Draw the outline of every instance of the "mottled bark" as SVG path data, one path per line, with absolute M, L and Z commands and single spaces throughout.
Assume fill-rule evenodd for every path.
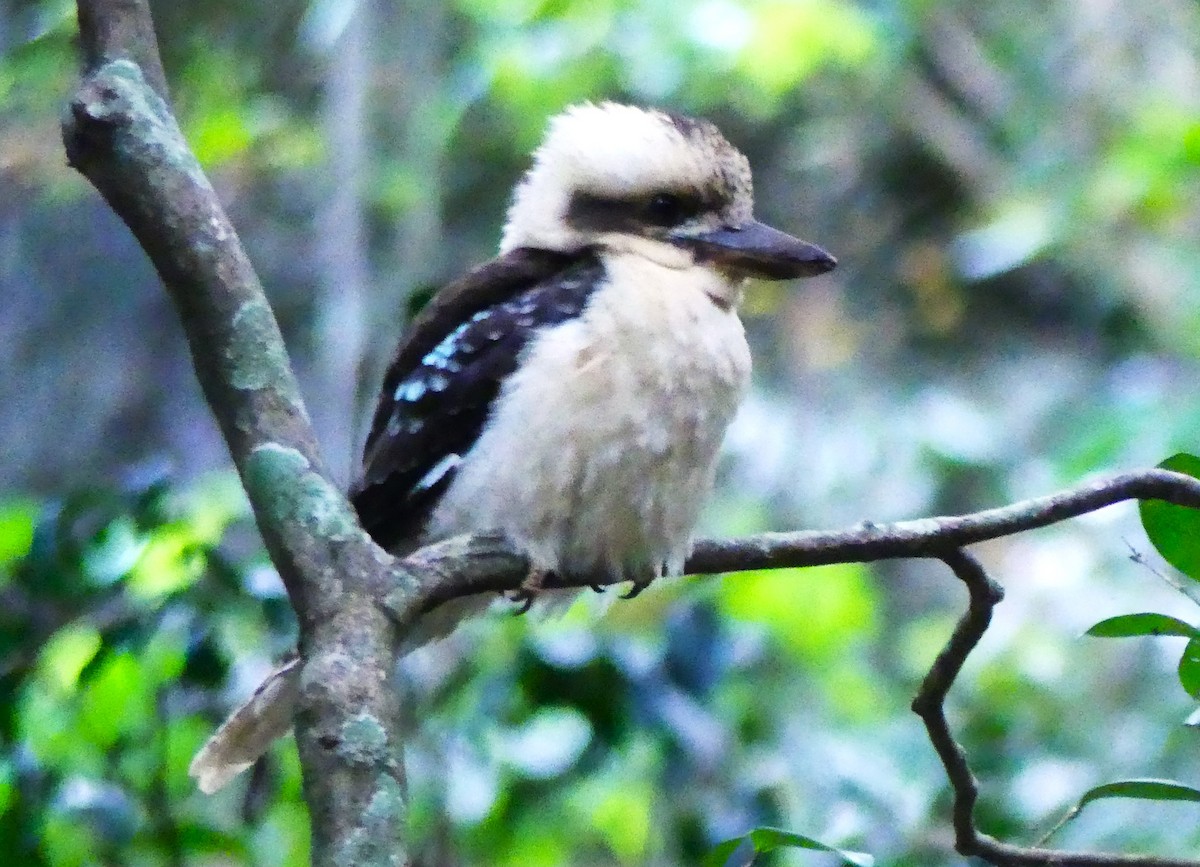
M 299 617 L 302 673 L 296 729 L 304 770 L 306 797 L 312 812 L 316 864 L 402 864 L 404 799 L 396 699 L 387 682 L 395 663 L 396 629 L 374 601 L 392 561 L 364 535 L 340 490 L 327 478 L 272 311 L 234 230 L 182 136 L 166 102 L 146 4 L 124 0 L 81 0 L 79 6 L 86 67 L 63 127 L 69 162 L 87 177 L 138 238 L 179 310 L 199 379 L 248 492 L 263 537 Z M 149 82 L 138 64 L 155 70 Z

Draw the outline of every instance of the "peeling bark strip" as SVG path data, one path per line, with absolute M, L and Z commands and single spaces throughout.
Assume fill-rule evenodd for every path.
M 172 117 L 146 0 L 78 0 L 83 74 L 62 129 L 69 162 L 87 177 L 134 233 L 154 264 L 180 313 L 201 385 L 248 492 L 261 533 L 301 623 L 299 677 L 277 691 L 299 696 L 295 722 L 313 831 L 313 860 L 320 867 L 399 867 L 409 862 L 404 844 L 405 797 L 397 697 L 388 683 L 404 633 L 417 617 L 456 596 L 516 589 L 527 573 L 526 559 L 501 538 L 456 538 L 422 549 L 399 563 L 372 543 L 323 467 L 272 311 L 232 227 Z M 1168 867 L 1200 867 L 1197 861 L 1140 856 L 1073 853 L 1003 845 L 977 830 L 972 813 L 978 792 L 964 755 L 945 723 L 944 702 L 953 681 L 984 629 L 1001 591 L 962 546 L 1061 521 L 1128 499 L 1157 499 L 1200 507 L 1200 481 L 1160 469 L 1113 477 L 1061 493 L 980 513 L 883 525 L 865 524 L 844 531 L 765 534 L 740 540 L 699 542 L 686 568 L 689 574 L 917 557 L 943 559 L 967 585 L 972 601 L 914 701 L 955 792 L 954 823 L 958 849 L 994 864 Z M 547 586 L 590 586 L 586 577 L 549 582 Z

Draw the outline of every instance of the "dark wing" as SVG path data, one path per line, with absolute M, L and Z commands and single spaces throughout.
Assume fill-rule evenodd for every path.
M 381 398 L 377 406 L 364 450 L 368 456 L 390 413 L 389 403 L 383 398 L 395 391 L 396 386 L 416 368 L 424 356 L 451 332 L 477 312 L 509 299 L 535 284 L 569 267 L 578 258 L 571 255 L 530 248 L 519 248 L 474 269 L 464 276 L 440 289 L 409 325 L 386 372 L 381 389 Z
M 362 475 L 350 494 L 364 527 L 380 545 L 391 550 L 402 542 L 414 540 L 438 499 L 452 480 L 457 464 L 479 437 L 504 379 L 515 370 L 520 352 L 538 329 L 577 317 L 604 276 L 603 265 L 588 251 L 572 256 L 532 250 L 518 250 L 483 266 L 440 292 L 414 322 L 387 373 L 365 450 Z

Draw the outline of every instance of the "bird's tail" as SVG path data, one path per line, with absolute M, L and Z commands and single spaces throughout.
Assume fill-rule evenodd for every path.
M 189 767 L 189 775 L 196 780 L 200 790 L 207 794 L 215 793 L 257 760 L 276 739 L 285 735 L 292 725 L 299 689 L 300 659 L 295 657 L 272 672 L 247 701 L 235 709 L 195 756 Z

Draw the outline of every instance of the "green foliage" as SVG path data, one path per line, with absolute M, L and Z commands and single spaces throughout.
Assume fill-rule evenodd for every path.
M 1173 566 L 1193 580 L 1200 580 L 1200 510 L 1175 505 L 1158 500 L 1146 500 L 1138 504 L 1143 527 L 1159 554 Z M 1200 628 L 1174 617 L 1153 613 L 1139 613 L 1110 618 L 1094 625 L 1087 631 L 1088 635 L 1099 637 L 1175 636 L 1188 638 L 1177 667 L 1178 678 L 1185 691 L 1194 698 L 1200 698 Z M 1159 464 L 1161 468 L 1200 477 L 1200 458 L 1180 452 Z M 1194 600 L 1185 586 L 1178 588 Z
M 1116 616 L 1097 623 L 1087 630 L 1086 635 L 1097 637 L 1171 636 L 1179 636 L 1192 638 L 1200 637 L 1200 629 L 1176 618 L 1166 615 L 1151 613 L 1132 614 Z
M 1175 635 L 1190 639 L 1184 646 L 1177 669 L 1181 686 L 1193 699 L 1200 699 L 1200 630 L 1190 624 L 1164 614 L 1129 614 L 1108 618 L 1087 630 L 1087 634 L 1102 638 L 1126 638 L 1144 635 Z
M 1139 504 L 1142 525 L 1155 548 L 1170 564 L 1192 579 L 1200 581 L 1200 511 L 1155 500 L 1146 500 Z M 1095 624 L 1086 631 L 1089 636 L 1111 638 L 1157 636 L 1183 637 L 1188 639 L 1177 666 L 1178 679 L 1185 691 L 1194 699 L 1200 699 L 1200 628 L 1176 617 L 1157 613 L 1145 612 L 1112 617 Z M 1088 790 L 1053 829 L 1051 834 L 1076 818 L 1088 803 L 1105 798 L 1128 798 L 1146 800 L 1173 800 L 1200 801 L 1200 790 L 1173 781 L 1157 780 L 1126 780 L 1099 785 Z M 1200 458 L 1181 452 L 1162 462 L 1159 467 L 1197 477 L 1200 473 Z M 1180 586 L 1180 590 L 1194 601 L 1186 586 Z
M 1068 811 L 1052 830 L 1043 837 L 1042 843 L 1078 817 L 1085 807 L 1094 802 L 1105 799 L 1122 798 L 1155 801 L 1200 802 L 1200 790 L 1172 780 L 1150 779 L 1130 779 L 1107 783 L 1089 789 Z
M 4 568 L 25 555 L 32 544 L 37 510 L 36 504 L 30 500 L 14 500 L 0 503 L 0 568 Z
M 1154 547 L 1170 564 L 1193 580 L 1200 580 L 1200 510 L 1168 503 L 1158 500 L 1147 500 L 1141 502 L 1139 507 L 1143 526 Z M 1160 468 L 1182 473 L 1200 478 L 1200 457 L 1180 452 L 1159 463 Z
M 1181 656 L 1177 671 L 1180 682 L 1184 689 L 1194 698 L 1200 699 L 1200 639 L 1194 638 L 1187 643 Z
M 236 660 L 245 658 L 244 639 L 259 644 L 258 651 L 287 646 L 293 630 L 285 617 L 272 628 L 255 609 L 262 603 L 286 616 L 277 588 L 262 600 L 261 555 L 255 547 L 237 554 L 236 536 L 248 529 L 246 502 L 233 478 L 215 476 L 185 491 L 173 492 L 164 480 L 133 484 L 123 491 L 88 490 L 34 512 L 26 502 L 6 505 L 0 543 L 10 554 L 2 564 L 4 611 L 0 616 L 0 734 L 0 801 L 6 805 L 0 825 L 0 844 L 19 863 L 54 865 L 90 864 L 101 858 L 127 863 L 164 863 L 195 854 L 247 852 L 248 839 L 231 805 L 201 800 L 186 775 L 187 764 L 225 705 L 221 690 Z M 274 854 L 253 861 L 258 864 L 292 864 L 308 850 L 303 818 L 293 808 Z M 277 795 L 291 787 L 291 804 L 297 803 L 295 767 L 269 786 Z M 232 644 L 221 632 L 236 622 L 240 641 Z M 270 816 L 251 820 L 251 827 L 269 828 Z M 208 722 L 190 715 L 205 707 Z
M 714 848 L 704 862 L 705 867 L 723 867 L 739 849 L 748 844 L 752 855 L 767 853 L 777 849 L 790 848 L 834 853 L 846 864 L 852 867 L 872 867 L 874 860 L 870 855 L 842 850 L 805 836 L 775 828 L 764 827 L 755 829 L 742 836 L 725 841 Z

